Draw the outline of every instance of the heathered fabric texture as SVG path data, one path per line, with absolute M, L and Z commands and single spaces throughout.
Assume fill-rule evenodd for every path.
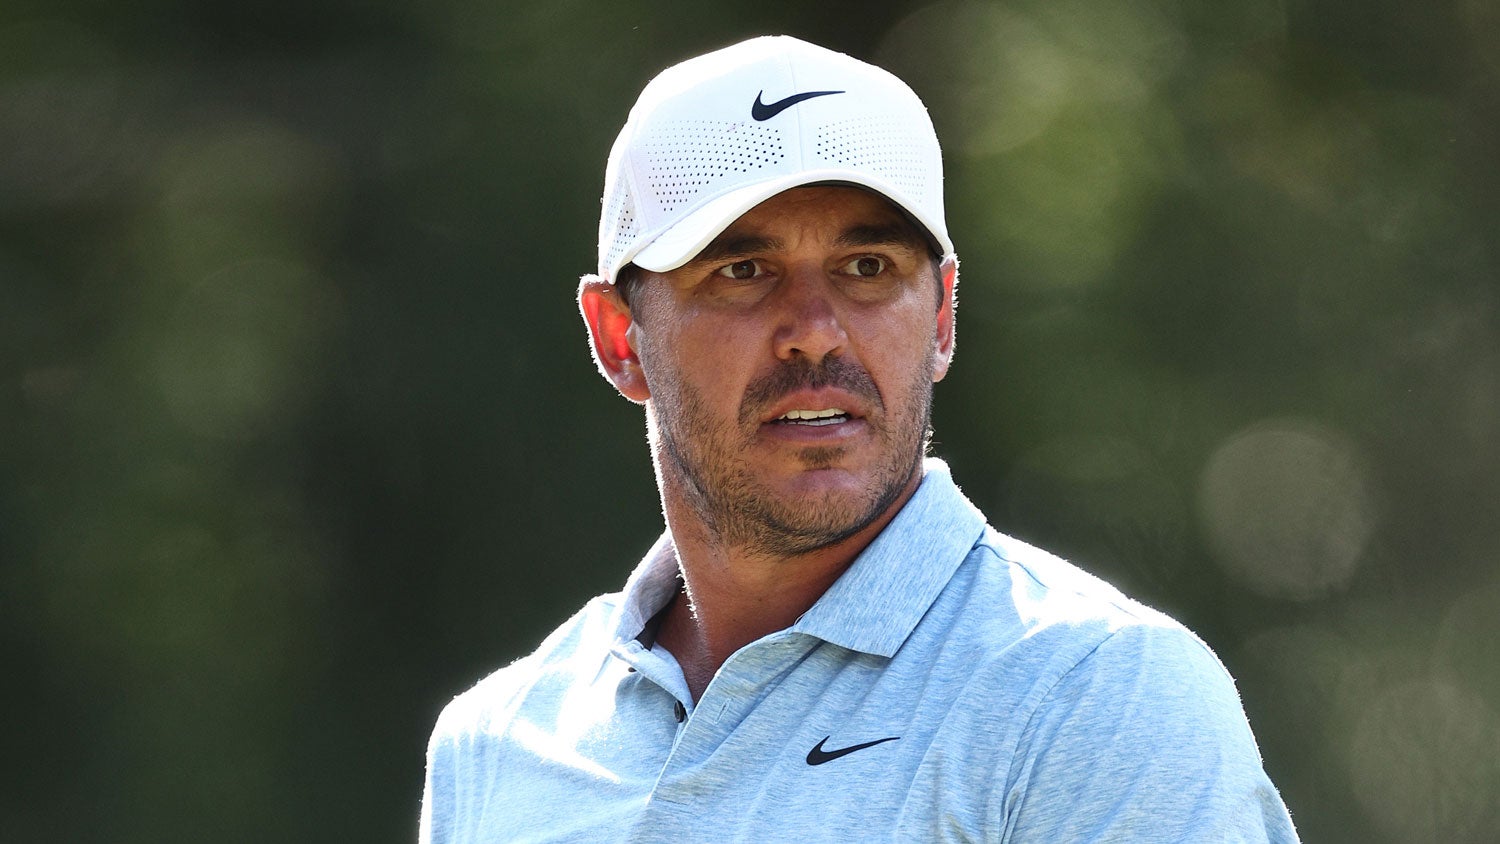
M 536 652 L 487 678 L 446 706 L 430 742 L 420 835 L 423 844 L 538 841 L 723 842 L 919 841 L 1100 842 L 1295 842 L 1287 810 L 1265 773 L 1231 678 L 1206 646 L 1183 627 L 1067 563 L 990 529 L 937 460 L 928 460 L 923 484 L 899 514 L 836 584 L 791 628 L 762 638 L 731 655 L 694 706 L 679 668 L 668 652 L 636 641 L 648 621 L 678 588 L 677 572 L 652 549 L 619 594 L 597 598 L 544 641 Z M 893 738 L 814 765 L 808 755 Z

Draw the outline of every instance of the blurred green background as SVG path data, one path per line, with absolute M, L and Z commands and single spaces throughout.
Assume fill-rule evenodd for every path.
M 1198 630 L 1236 674 L 1268 766 L 1308 842 L 1500 841 L 1500 138 L 1500 5 L 1489 0 L 1125 0 L 816 4 L 780 0 L 359 3 L 5 0 L 0 19 L 0 634 L 5 662 L 0 837 L 4 842 L 400 842 L 414 839 L 426 732 L 446 699 L 530 648 L 591 594 L 616 589 L 660 528 L 641 415 L 595 375 L 573 301 L 577 276 L 592 269 L 604 157 L 639 88 L 664 65 L 753 34 L 786 31 L 882 64 L 908 80 L 927 101 L 947 150 L 949 220 L 963 260 L 958 361 L 936 396 L 936 451 L 999 528 L 1064 554 Z

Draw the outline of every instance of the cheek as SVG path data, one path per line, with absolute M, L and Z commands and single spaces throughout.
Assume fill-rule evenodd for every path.
M 864 344 L 866 357 L 871 366 L 878 366 L 888 374 L 895 374 L 902 378 L 908 378 L 913 370 L 919 370 L 930 378 L 933 373 L 932 361 L 936 345 L 936 315 L 930 308 L 923 310 L 909 307 L 894 315 L 887 314 L 883 319 L 872 320 L 865 335 L 869 340 Z
M 733 354 L 731 350 L 737 348 L 732 339 L 724 338 L 714 342 L 709 334 L 696 332 L 660 332 L 641 342 L 640 363 L 654 397 L 680 405 L 690 394 L 695 406 L 706 408 L 728 407 L 737 409 L 743 391 L 736 392 L 734 387 L 740 368 L 746 365 L 747 356 Z

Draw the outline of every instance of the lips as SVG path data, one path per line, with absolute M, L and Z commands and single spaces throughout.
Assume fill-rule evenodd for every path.
M 820 389 L 795 389 L 779 396 L 772 401 L 761 405 L 754 415 L 753 421 L 766 425 L 805 427 L 817 427 L 864 419 L 870 412 L 871 405 L 861 396 L 852 394 L 844 390 L 824 387 Z
M 801 360 L 783 365 L 750 384 L 741 405 L 741 422 L 806 427 L 826 426 L 861 419 L 883 408 L 878 389 L 867 371 L 856 362 L 839 357 L 826 356 L 816 365 Z
M 840 408 L 826 408 L 818 410 L 792 409 L 773 420 L 774 423 L 810 426 L 821 426 L 835 424 L 846 421 L 850 418 L 851 414 Z

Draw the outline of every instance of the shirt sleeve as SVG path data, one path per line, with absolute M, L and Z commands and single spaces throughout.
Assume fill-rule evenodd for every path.
M 427 749 L 426 770 L 420 816 L 418 840 L 419 844 L 446 844 L 452 840 L 450 827 L 454 811 L 454 792 L 452 746 L 439 727 L 432 735 Z
M 1052 842 L 1297 842 L 1286 807 L 1268 778 L 1231 677 L 1207 647 L 1182 628 L 1141 624 L 1115 631 L 1059 680 L 1043 698 L 1024 733 L 1008 780 L 1003 840 L 1017 844 Z

